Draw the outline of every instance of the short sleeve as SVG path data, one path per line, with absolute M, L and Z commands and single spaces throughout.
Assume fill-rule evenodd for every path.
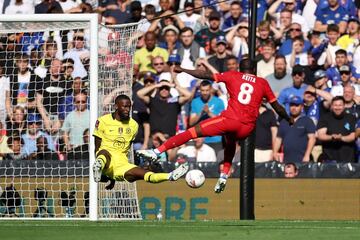
M 326 119 L 327 115 L 326 114 L 320 118 L 318 123 L 317 125 L 317 129 L 325 128 L 329 127 L 328 126 Z
M 311 119 L 312 118 L 306 117 L 306 130 L 307 134 L 312 134 L 316 132 L 316 127 L 314 123 Z
M 213 76 L 214 80 L 217 82 L 225 82 L 225 83 L 230 80 L 233 75 L 231 72 L 224 72 L 222 73 L 215 73 Z
M 100 137 L 98 138 L 103 138 L 104 131 L 105 125 L 100 119 L 98 119 L 95 124 L 95 128 L 93 134 L 93 136 Z

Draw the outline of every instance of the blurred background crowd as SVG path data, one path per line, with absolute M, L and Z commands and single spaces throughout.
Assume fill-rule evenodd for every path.
M 265 102 L 259 110 L 256 131 L 255 162 L 279 161 L 285 163 L 328 162 L 355 163 L 359 160 L 360 112 L 360 40 L 359 0 L 258 0 L 256 43 L 257 76 L 266 78 L 279 101 L 296 120 L 292 127 L 277 117 Z M 157 147 L 169 137 L 205 119 L 219 115 L 227 106 L 227 91 L 225 85 L 197 79 L 185 73 L 176 74 L 170 71 L 172 64 L 187 68 L 215 72 L 238 70 L 236 65 L 230 63 L 248 57 L 249 24 L 248 19 L 250 1 L 174 0 L 146 0 L 140 1 L 118 0 L 57 0 L 5 0 L 0 3 L 0 14 L 89 13 L 98 13 L 99 24 L 110 25 L 141 22 L 134 37 L 137 41 L 133 62 L 134 73 L 132 77 L 133 117 L 139 124 L 140 128 L 134 143 L 134 150 Z M 87 91 L 89 70 L 89 43 L 88 32 L 81 30 L 11 33 L 1 35 L 0 46 L 0 159 L 55 160 L 87 159 L 89 136 L 89 100 Z M 179 148 L 170 150 L 162 155 L 161 162 L 221 162 L 223 158 L 223 139 L 219 136 L 196 139 Z M 116 68 L 127 69 L 127 61 L 131 56 L 110 48 L 120 37 L 111 31 L 105 40 L 99 44 L 99 68 L 110 71 Z M 115 96 L 125 89 L 118 87 L 106 92 L 102 103 L 111 105 Z M 111 81 L 121 81 L 124 71 L 117 71 Z M 240 144 L 234 162 L 240 162 Z

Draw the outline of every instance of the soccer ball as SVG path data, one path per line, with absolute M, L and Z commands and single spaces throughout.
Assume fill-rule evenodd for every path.
M 186 174 L 185 179 L 188 186 L 192 188 L 197 188 L 201 187 L 204 183 L 205 181 L 205 177 L 202 171 L 195 169 L 196 170 L 191 170 Z

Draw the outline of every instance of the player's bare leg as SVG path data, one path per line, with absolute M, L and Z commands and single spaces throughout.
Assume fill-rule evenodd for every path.
M 105 150 L 100 150 L 97 154 L 95 161 L 93 165 L 93 173 L 94 181 L 96 182 L 100 182 L 101 180 L 102 173 L 105 167 L 109 166 L 111 160 L 111 156 L 109 152 Z
M 233 133 L 229 133 L 225 135 L 224 160 L 224 162 L 223 167 L 220 172 L 220 176 L 214 188 L 215 193 L 220 193 L 225 190 L 227 180 L 231 170 L 232 162 L 236 149 L 236 139 L 234 134 Z

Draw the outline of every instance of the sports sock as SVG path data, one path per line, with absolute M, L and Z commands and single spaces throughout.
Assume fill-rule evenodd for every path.
M 101 155 L 97 156 L 97 161 L 98 159 L 101 163 L 101 169 L 103 170 L 106 164 L 106 157 L 104 155 Z
M 158 183 L 166 181 L 170 180 L 169 179 L 169 173 L 162 173 L 147 172 L 144 176 L 144 180 L 147 182 L 154 183 Z
M 229 175 L 229 174 L 231 167 L 232 164 L 228 162 L 224 162 L 223 169 L 223 171 L 222 172 L 227 175 Z
M 196 132 L 194 127 L 193 127 L 181 133 L 170 138 L 161 145 L 161 146 L 154 150 L 156 154 L 157 152 L 161 153 L 173 148 L 177 147 L 185 143 L 191 139 L 196 138 L 197 136 Z

